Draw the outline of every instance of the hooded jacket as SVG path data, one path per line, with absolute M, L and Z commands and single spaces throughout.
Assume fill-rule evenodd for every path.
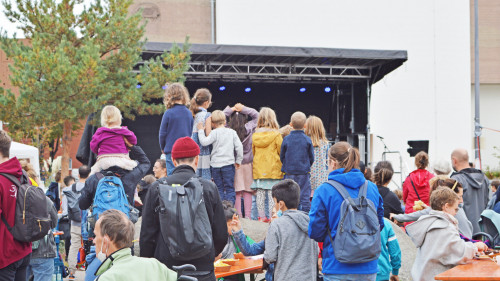
M 9 265 L 23 258 L 32 252 L 31 243 L 16 241 L 5 225 L 0 219 L 0 269 L 4 268 Z M 3 176 L 0 176 L 0 215 L 6 219 L 9 225 L 14 225 L 15 221 L 15 212 L 17 191 L 17 187 L 9 180 Z M 22 168 L 16 157 L 14 157 L 0 164 L 0 173 L 7 173 L 15 176 L 20 180 L 22 173 Z
M 456 179 L 463 187 L 463 193 L 464 209 L 465 213 L 472 224 L 474 233 L 480 232 L 479 220 L 482 211 L 485 210 L 489 199 L 489 181 L 485 175 L 479 170 L 472 168 L 468 168 L 452 174 L 450 178 Z
M 253 179 L 283 179 L 283 173 L 281 172 L 282 164 L 280 159 L 281 147 L 283 140 L 281 135 L 278 130 L 274 130 L 266 128 L 258 128 L 252 136 L 252 149 L 254 157 L 253 162 Z
M 90 143 L 90 147 L 93 152 L 98 155 L 109 154 L 128 154 L 128 150 L 123 138 L 125 138 L 133 145 L 137 145 L 137 139 L 134 133 L 125 126 L 120 128 L 114 128 L 100 127 L 94 134 Z
M 431 210 L 430 214 L 423 216 L 416 222 L 410 225 L 406 228 L 407 232 L 418 249 L 416 258 L 411 271 L 411 274 L 414 281 L 423 281 L 434 280 L 435 276 L 459 264 L 464 264 L 471 261 L 478 249 L 470 242 L 466 242 L 460 238 L 457 228 L 450 220 L 447 214 L 440 211 Z
M 307 213 L 297 210 L 286 210 L 280 218 L 273 220 L 266 236 L 265 245 L 264 258 L 267 263 L 275 263 L 274 276 L 274 281 L 287 280 L 285 281 L 300 280 L 317 280 L 317 263 L 319 252 L 318 244 L 307 236 L 309 220 Z
M 248 107 L 244 106 L 240 113 L 247 116 L 251 119 L 244 124 L 245 128 L 246 134 L 245 138 L 241 141 L 243 145 L 243 160 L 241 164 L 245 164 L 252 163 L 253 159 L 252 146 L 252 136 L 254 132 L 257 125 L 258 117 L 258 113 L 255 109 Z M 234 112 L 228 105 L 223 111 L 228 119 Z
M 323 242 L 323 274 L 372 274 L 377 273 L 377 260 L 365 263 L 349 264 L 341 263 L 335 258 L 333 248 L 329 239 L 327 229 L 330 228 L 332 240 L 336 239 L 335 238 L 340 218 L 340 208 L 344 199 L 333 186 L 327 183 L 323 183 L 316 190 L 311 204 L 309 230 L 308 232 L 310 237 L 318 242 Z M 334 180 L 342 184 L 352 198 L 357 198 L 360 188 L 366 181 L 363 174 L 356 168 L 344 174 L 344 167 L 331 172 L 328 177 L 329 180 Z M 376 185 L 368 180 L 367 198 L 371 200 L 377 210 L 377 214 L 381 231 L 384 227 L 384 223 L 383 218 L 384 214 L 383 205 L 383 200 Z
M 405 203 L 405 212 L 406 214 L 414 212 L 413 208 L 414 202 L 419 200 L 423 201 L 427 205 L 429 205 L 430 193 L 430 189 L 429 180 L 435 176 L 428 171 L 424 169 L 418 169 L 410 173 L 410 174 L 406 179 L 403 184 L 403 200 Z M 418 197 L 415 191 L 415 188 L 418 193 Z M 415 187 L 413 189 L 412 181 Z

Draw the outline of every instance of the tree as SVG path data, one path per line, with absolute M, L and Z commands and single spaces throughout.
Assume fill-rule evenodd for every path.
M 172 52 L 163 54 L 161 58 L 151 59 L 145 66 L 141 67 L 139 76 L 132 71 L 139 61 L 143 44 L 144 24 L 139 13 L 129 15 L 128 10 L 133 0 L 95 0 L 80 13 L 74 13 L 75 5 L 81 4 L 81 0 L 15 0 L 13 5 L 7 0 L 2 0 L 8 20 L 16 24 L 30 40 L 29 45 L 15 39 L 9 39 L 4 32 L 0 37 L 0 46 L 13 63 L 10 67 L 12 85 L 19 88 L 19 95 L 0 89 L 0 119 L 9 123 L 8 128 L 17 137 L 39 138 L 43 144 L 61 136 L 63 153 L 62 166 L 63 177 L 67 174 L 69 166 L 69 146 L 73 132 L 80 127 L 80 121 L 93 112 L 97 112 L 106 104 L 113 104 L 118 107 L 126 118 L 133 118 L 137 114 L 153 114 L 161 112 L 162 107 L 154 102 L 163 95 L 162 82 L 183 80 L 183 72 L 187 70 L 189 57 L 187 40 L 182 49 L 175 45 Z M 138 89 L 136 86 L 140 80 L 145 86 Z M 162 61 L 170 68 L 163 68 Z

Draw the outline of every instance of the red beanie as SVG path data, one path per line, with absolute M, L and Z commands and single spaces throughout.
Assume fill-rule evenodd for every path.
M 173 159 L 191 158 L 192 157 L 198 156 L 200 152 L 200 149 L 198 145 L 189 137 L 182 137 L 184 138 L 179 138 L 174 144 L 172 148 L 171 155 Z

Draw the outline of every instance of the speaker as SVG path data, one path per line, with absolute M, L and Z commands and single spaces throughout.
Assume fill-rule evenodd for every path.
M 408 141 L 409 148 L 407 150 L 410 155 L 410 157 L 414 157 L 415 155 L 421 151 L 428 153 L 429 141 L 430 140 L 411 140 L 413 141 Z

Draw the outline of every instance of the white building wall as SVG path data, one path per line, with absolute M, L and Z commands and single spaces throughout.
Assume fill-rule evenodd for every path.
M 500 132 L 490 130 L 488 129 L 500 130 L 500 84 L 482 84 L 480 87 L 480 122 L 483 127 L 481 138 L 480 138 L 482 166 L 483 170 L 489 169 L 494 170 L 500 170 L 500 158 L 497 158 L 494 154 L 500 157 Z M 471 118 L 474 118 L 474 85 L 472 85 L 471 106 Z
M 314 1 L 292 0 L 218 0 L 216 7 L 217 44 L 230 44 L 340 48 L 402 50 L 408 50 L 408 61 L 372 87 L 371 119 L 371 134 L 384 136 L 389 149 L 402 151 L 406 165 L 405 173 L 413 169 L 413 161 L 406 152 L 408 140 L 430 139 L 430 152 L 431 162 L 439 157 L 449 159 L 450 152 L 457 147 L 467 148 L 472 154 L 472 133 L 470 87 L 470 51 L 469 0 L 426 0 L 420 1 L 382 0 L 378 1 L 368 0 L 318 0 Z M 373 137 L 372 161 L 380 161 L 383 146 L 377 138 Z

